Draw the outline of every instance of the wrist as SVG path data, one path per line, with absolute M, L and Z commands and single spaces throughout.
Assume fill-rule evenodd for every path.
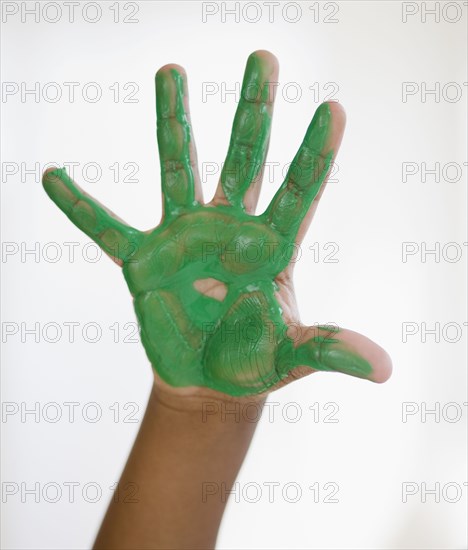
M 249 396 L 232 396 L 204 387 L 175 387 L 168 384 L 161 379 L 153 369 L 154 381 L 147 408 L 161 406 L 182 413 L 186 413 L 199 418 L 204 422 L 210 417 L 227 423 L 230 418 L 232 422 L 240 423 L 242 419 L 249 424 L 259 420 L 267 395 L 263 393 Z

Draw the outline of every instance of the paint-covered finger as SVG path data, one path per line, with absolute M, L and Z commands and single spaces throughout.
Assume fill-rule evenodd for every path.
M 325 326 L 303 327 L 299 334 L 298 343 L 287 342 L 284 346 L 289 346 L 288 350 L 282 354 L 283 360 L 279 370 L 283 372 L 289 372 L 299 367 L 308 367 L 315 371 L 334 371 L 380 383 L 385 381 L 390 377 L 392 370 L 392 363 L 390 358 L 383 348 L 368 338 L 356 332 L 331 325 Z
M 177 65 L 166 65 L 158 71 L 155 78 L 156 88 L 157 134 L 161 168 L 161 175 L 164 211 L 165 216 L 170 216 L 180 210 L 192 206 L 197 199 L 201 202 L 199 180 L 196 165 L 196 156 L 188 110 L 187 81 L 185 71 Z M 198 188 L 196 197 L 196 183 Z
M 297 234 L 302 222 L 306 217 L 314 200 L 319 194 L 321 188 L 326 180 L 341 140 L 344 129 L 344 111 L 329 103 L 323 103 L 317 110 L 309 126 L 304 139 L 289 169 L 284 182 L 275 195 L 264 214 L 267 222 L 284 235 L 294 238 Z
M 244 75 L 239 103 L 235 115 L 228 152 L 222 171 L 220 180 L 215 196 L 215 200 L 226 202 L 232 205 L 244 208 L 249 212 L 254 212 L 260 190 L 263 168 L 268 148 L 274 99 L 277 85 L 278 73 L 278 62 L 274 55 L 266 51 L 260 50 L 251 54 L 248 59 Z
M 54 168 L 46 171 L 43 176 L 43 185 L 45 190 L 54 203 L 61 209 L 74 224 L 97 243 L 110 256 L 125 262 L 134 253 L 142 238 L 142 233 L 126 224 L 97 201 L 85 193 L 67 174 L 65 169 Z

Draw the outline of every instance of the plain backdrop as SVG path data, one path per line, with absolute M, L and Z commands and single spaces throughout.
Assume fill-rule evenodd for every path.
M 241 80 L 247 56 L 256 49 L 268 49 L 277 55 L 281 66 L 269 156 L 271 168 L 258 207 L 262 212 L 281 183 L 284 166 L 292 160 L 317 105 L 330 94 L 344 105 L 349 119 L 336 170 L 305 241 L 294 277 L 304 323 L 332 322 L 364 333 L 390 351 L 395 374 L 384 386 L 329 373 L 315 374 L 269 396 L 271 414 L 263 417 L 223 519 L 218 545 L 222 549 L 282 548 L 353 549 L 464 548 L 466 544 L 466 337 L 466 132 L 466 2 L 367 2 L 219 3 L 180 2 L 98 3 L 80 3 L 71 22 L 64 4 L 40 2 L 38 16 L 20 13 L 35 6 L 33 2 L 3 2 L 2 45 L 2 421 L 2 547 L 10 549 L 89 549 L 139 427 L 152 381 L 150 366 L 137 336 L 131 299 L 119 269 L 105 255 L 95 261 L 96 248 L 50 201 L 40 185 L 40 173 L 46 164 L 76 163 L 75 178 L 85 189 L 134 226 L 145 230 L 159 223 L 161 207 L 155 125 L 154 72 L 165 63 L 178 62 L 188 71 L 192 118 L 206 197 L 212 197 L 227 148 L 237 98 L 234 92 Z

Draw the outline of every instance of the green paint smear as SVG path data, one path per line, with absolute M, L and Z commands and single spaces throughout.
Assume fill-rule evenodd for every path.
M 240 99 L 234 120 L 228 154 L 221 175 L 221 182 L 225 196 L 232 205 L 243 208 L 243 199 L 246 191 L 259 175 L 262 169 L 268 147 L 272 113 L 272 101 L 268 78 L 267 66 L 259 55 L 252 54 L 248 60 L 242 85 Z
M 303 365 L 316 370 L 343 372 L 367 378 L 372 370 L 369 363 L 349 349 L 337 338 L 339 328 L 327 326 L 319 327 L 311 338 L 299 345 L 287 336 L 287 327 L 275 294 L 279 290 L 274 280 L 288 265 L 294 250 L 293 243 L 299 227 L 328 172 L 333 154 L 326 147 L 331 125 L 331 114 L 328 104 L 321 105 L 315 115 L 285 180 L 265 212 L 258 216 L 245 213 L 242 199 L 259 170 L 247 168 L 245 179 L 231 178 L 229 169 L 235 164 L 252 167 L 264 163 L 268 141 L 271 113 L 262 94 L 262 101 L 250 101 L 247 90 L 263 83 L 266 75 L 262 59 L 253 53 L 248 62 L 243 84 L 243 96 L 238 107 L 222 183 L 229 205 L 209 207 L 198 204 L 194 198 L 194 178 L 190 162 L 191 131 L 184 105 L 185 77 L 175 70 L 159 72 L 156 77 L 158 136 L 164 201 L 164 222 L 151 232 L 141 232 L 120 221 L 76 186 L 62 168 L 44 175 L 44 188 L 51 198 L 76 225 L 111 255 L 121 260 L 124 275 L 133 297 L 143 344 L 153 368 L 163 380 L 174 387 L 203 386 L 234 396 L 245 396 L 265 392 L 287 377 L 293 368 Z M 222 301 L 204 295 L 193 287 L 196 280 L 216 279 L 228 292 Z

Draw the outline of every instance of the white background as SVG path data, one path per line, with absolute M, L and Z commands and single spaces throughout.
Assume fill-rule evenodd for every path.
M 106 256 L 94 263 L 82 258 L 95 252 L 86 236 L 76 229 L 47 197 L 40 184 L 40 172 L 46 163 L 79 162 L 74 177 L 84 188 L 135 227 L 146 229 L 158 223 L 161 209 L 155 127 L 153 76 L 158 67 L 174 61 L 188 71 L 193 125 L 200 162 L 219 163 L 225 158 L 236 101 L 235 95 L 202 97 L 203 82 L 230 89 L 241 80 L 247 55 L 258 48 L 275 52 L 281 66 L 269 161 L 283 166 L 292 159 L 315 109 L 333 82 L 348 115 L 348 127 L 338 159 L 339 171 L 326 190 L 296 270 L 296 287 L 304 323 L 331 322 L 363 332 L 389 350 L 395 370 L 390 382 L 380 386 L 343 376 L 318 373 L 271 395 L 273 422 L 264 416 L 237 482 L 238 501 L 229 502 L 218 540 L 219 548 L 283 548 L 354 549 L 463 548 L 466 544 L 466 345 L 467 335 L 464 282 L 467 251 L 465 230 L 466 200 L 466 3 L 449 2 L 452 6 L 436 16 L 422 13 L 436 7 L 436 3 L 364 2 L 300 3 L 301 15 L 292 7 L 276 6 L 272 23 L 264 2 L 241 7 L 239 22 L 220 10 L 203 22 L 201 2 L 139 2 L 136 23 L 115 23 L 110 1 L 101 3 L 101 19 L 94 24 L 84 21 L 81 3 L 71 24 L 65 7 L 60 21 L 50 24 L 54 11 L 21 21 L 21 13 L 10 15 L 2 26 L 2 80 L 25 88 L 57 82 L 64 96 L 55 103 L 19 93 L 2 97 L 2 238 L 3 244 L 2 351 L 2 490 L 18 489 L 17 494 L 3 494 L 3 547 L 10 549 L 90 548 L 139 426 L 122 420 L 123 406 L 136 402 L 141 420 L 153 377 L 141 344 L 123 342 L 125 323 L 135 323 L 131 300 L 120 271 Z M 138 163 L 137 183 L 112 183 L 111 164 Z M 263 210 L 282 180 L 279 168 L 265 184 L 258 210 Z M 98 82 L 103 98 L 95 103 L 82 99 L 85 84 Z M 102 177 L 93 184 L 81 171 L 89 161 L 102 165 Z M 100 484 L 102 496 L 93 504 L 81 496 L 86 483 Z M 92 344 L 82 336 L 85 324 L 99 323 L 103 335 Z M 122 86 L 137 82 L 136 103 L 123 103 Z M 337 263 L 324 262 L 325 243 L 338 244 Z M 337 403 L 337 423 L 323 422 L 326 403 Z M 327 481 L 338 485 L 337 503 L 325 503 Z M 424 161 L 430 169 L 440 162 L 440 178 L 420 175 Z M 282 491 L 288 482 L 300 487 L 303 495 L 293 504 L 294 489 L 284 497 Z M 97 402 L 103 417 L 95 423 L 82 419 L 95 413 L 89 402 Z M 75 101 L 70 103 L 64 82 L 78 82 Z M 417 173 L 403 181 L 402 163 L 414 163 Z M 206 198 L 211 197 L 218 179 L 214 174 L 204 184 Z M 413 82 L 417 93 L 402 99 L 403 82 Z M 21 489 L 39 483 L 38 503 Z M 413 483 L 417 493 L 402 500 L 403 483 Z M 402 260 L 404 242 L 415 243 L 416 253 Z M 75 422 L 70 422 L 65 402 L 77 402 Z M 66 322 L 78 322 L 74 343 L 70 342 Z M 280 483 L 271 504 L 265 482 Z M 66 483 L 78 483 L 74 503 L 70 503 Z M 440 408 L 440 418 L 422 413 L 423 405 Z M 423 246 L 440 248 L 440 258 L 421 253 Z M 38 343 L 20 327 L 31 329 L 39 322 Z M 423 94 L 424 85 L 440 88 L 440 97 Z M 69 260 L 66 243 L 77 243 L 74 262 Z M 63 418 L 52 423 L 55 412 L 48 403 L 57 402 Z M 36 407 L 40 415 L 21 418 L 21 410 Z M 110 88 L 116 82 L 122 93 L 117 104 Z M 57 343 L 47 342 L 56 336 L 54 322 L 64 331 Z M 416 333 L 403 338 L 403 326 L 411 326 Z M 316 482 L 320 489 L 317 503 L 310 488 Z M 424 495 L 423 483 L 441 493 Z M 303 413 L 297 422 L 287 421 L 297 410 Z M 57 483 L 64 493 L 52 503 Z M 402 22 L 403 10 L 418 12 Z M 403 422 L 402 410 L 417 411 Z M 38 256 L 20 254 L 37 246 Z M 422 332 L 439 327 L 440 337 Z M 320 258 L 309 249 L 319 242 Z M 121 330 L 116 344 L 111 325 Z M 120 6 L 120 19 L 132 13 Z M 121 418 L 113 422 L 117 402 Z M 317 423 L 311 405 L 321 412 Z M 58 249 L 63 257 L 51 262 Z M 255 503 L 255 488 L 263 490 Z M 48 482 L 51 493 L 41 494 Z

